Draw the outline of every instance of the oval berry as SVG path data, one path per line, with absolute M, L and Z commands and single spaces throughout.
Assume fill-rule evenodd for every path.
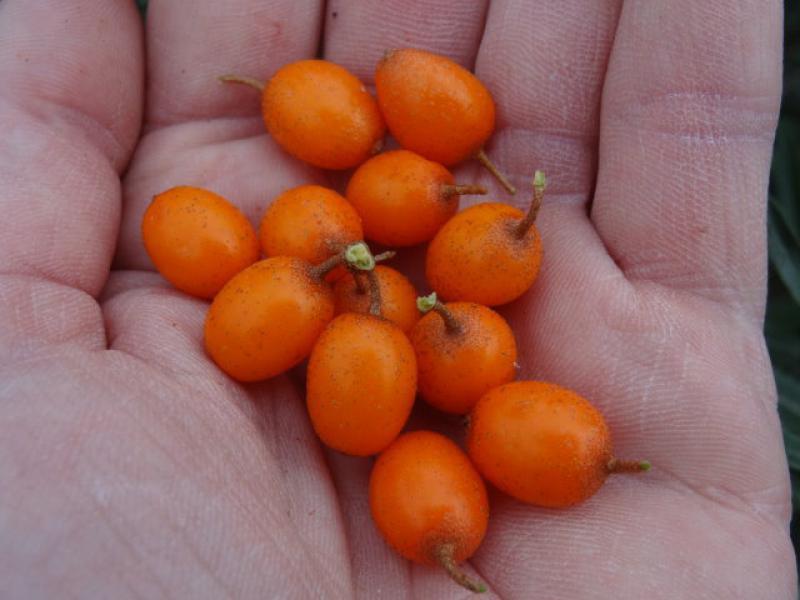
M 258 241 L 254 229 L 243 213 L 221 196 L 204 189 L 187 186 L 179 186 L 156 195 L 146 211 L 142 223 L 142 238 L 148 254 L 161 275 L 179 290 L 199 298 L 212 298 L 229 279 L 256 261 L 259 255 Z
M 345 313 L 335 318 L 321 334 L 310 356 L 307 373 L 307 406 L 312 424 L 320 439 L 331 448 L 347 454 L 365 456 L 379 452 L 388 446 L 399 434 L 410 413 L 416 392 L 416 363 L 413 348 L 404 333 L 392 323 L 379 317 L 352 313 Z

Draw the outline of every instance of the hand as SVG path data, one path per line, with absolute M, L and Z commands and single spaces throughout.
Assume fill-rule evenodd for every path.
M 521 188 L 514 202 L 526 204 L 533 168 L 545 169 L 551 186 L 540 220 L 545 250 L 544 270 L 531 293 L 505 310 L 520 338 L 522 377 L 550 379 L 583 393 L 607 415 L 619 456 L 650 459 L 655 469 L 644 477 L 615 476 L 587 503 L 565 511 L 538 510 L 493 493 L 490 531 L 468 568 L 502 598 L 794 598 L 794 558 L 788 537 L 789 490 L 773 384 L 761 332 L 765 293 L 765 190 L 780 84 L 780 3 L 775 0 L 690 2 L 552 0 L 479 2 L 338 2 L 288 1 L 153 0 L 144 31 L 133 3 L 119 0 L 6 0 L 0 3 L 0 169 L 2 281 L 0 308 L 0 597 L 265 598 L 456 598 L 464 592 L 435 569 L 411 566 L 386 547 L 370 522 L 365 489 L 371 461 L 325 453 L 308 425 L 300 388 L 288 377 L 240 387 L 221 374 L 202 351 L 202 324 L 207 304 L 179 294 L 154 273 L 138 236 L 141 216 L 152 195 L 176 184 L 206 186 L 237 202 L 256 223 L 266 200 L 287 187 L 310 182 L 332 184 L 331 178 L 284 155 L 264 132 L 252 91 L 219 84 L 214 77 L 230 71 L 265 78 L 282 64 L 317 53 L 348 66 L 367 83 L 384 48 L 409 45 L 431 48 L 474 68 L 498 100 L 498 128 L 488 150 Z M 463 165 L 460 179 L 494 185 L 495 198 L 508 198 L 474 165 Z

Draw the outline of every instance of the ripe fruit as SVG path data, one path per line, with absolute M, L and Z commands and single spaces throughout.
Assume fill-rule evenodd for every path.
M 346 196 L 362 218 L 365 234 L 368 239 L 390 246 L 412 246 L 430 240 L 447 220 L 453 216 L 458 208 L 460 194 L 485 194 L 486 190 L 479 186 L 455 185 L 453 175 L 444 167 L 413 152 L 401 149 L 380 154 L 368 160 L 355 171 L 347 187 Z
M 296 256 L 314 264 L 318 263 L 339 252 L 347 245 L 363 239 L 361 219 L 347 200 L 333 190 L 315 185 L 303 185 L 288 190 L 279 195 L 266 210 L 261 221 L 259 233 L 262 248 L 266 256 Z
M 389 544 L 405 558 L 421 564 L 443 567 L 457 583 L 475 592 L 487 591 L 483 584 L 470 581 L 457 565 L 470 557 L 478 548 L 486 532 L 489 512 L 486 489 L 480 477 L 465 454 L 451 441 L 440 434 L 427 431 L 415 431 L 401 436 L 377 458 L 370 477 L 369 494 L 371 513 L 378 529 Z
M 331 448 L 347 454 L 365 456 L 380 452 L 394 440 L 404 426 L 412 408 L 416 391 L 416 364 L 413 348 L 405 335 L 397 326 L 379 316 L 348 313 L 337 316 L 325 329 L 311 352 L 307 373 L 307 406 L 312 424 L 320 439 Z
M 313 165 L 328 169 L 346 169 L 356 166 L 381 149 L 385 132 L 385 124 L 375 101 L 360 81 L 343 67 L 325 60 L 302 60 L 285 65 L 277 71 L 265 86 L 256 80 L 237 76 L 222 76 L 221 81 L 247 84 L 262 91 L 262 112 L 267 130 L 279 145 L 290 154 Z
M 324 282 L 325 276 L 332 268 L 345 261 L 359 268 L 372 269 L 375 261 L 364 243 L 350 245 L 343 253 L 315 266 L 297 257 L 272 257 L 254 264 L 231 279 L 215 298 L 210 307 L 205 322 L 204 334 L 206 351 L 222 370 L 235 379 L 246 382 L 262 380 L 275 376 L 298 364 L 308 355 L 321 332 L 334 316 L 334 303 L 332 288 Z
M 156 195 L 146 211 L 142 223 L 142 236 L 145 248 L 160 274 L 179 290 L 199 298 L 212 298 L 230 278 L 257 260 L 259 255 L 258 241 L 252 226 L 245 216 L 232 204 L 219 195 L 204 189 L 186 186 L 178 186 Z
M 495 127 L 495 104 L 487 88 L 470 72 L 446 57 L 422 50 L 408 48 L 388 51 L 377 65 L 375 78 L 378 103 L 391 133 L 403 147 L 446 166 L 451 166 L 471 157 L 478 158 L 511 194 L 516 193 L 513 185 L 497 171 L 482 149 Z
M 545 507 L 565 507 L 583 501 L 595 493 L 611 473 L 647 471 L 651 465 L 645 461 L 621 461 L 613 458 L 610 434 L 602 415 L 585 399 L 571 391 L 551 383 L 528 381 L 520 381 L 501 386 L 489 392 L 478 401 L 471 414 L 467 440 L 467 449 L 473 463 L 483 476 L 501 490 L 521 501 Z
M 457 214 L 445 224 L 429 245 L 426 257 L 426 276 L 430 285 L 445 299 L 469 301 L 490 306 L 505 304 L 517 298 L 530 288 L 539 272 L 542 252 L 540 236 L 534 224 L 544 194 L 545 176 L 540 170 L 534 176 L 534 197 L 527 215 L 515 207 L 497 203 L 483 203 L 475 205 Z
M 488 391 L 515 378 L 517 349 L 513 332 L 504 319 L 494 311 L 479 304 L 460 302 L 444 305 L 437 300 L 435 293 L 418 300 L 420 310 L 427 313 L 415 326 L 410 336 L 417 358 L 419 392 L 425 400 L 438 409 L 448 413 L 463 414 L 469 412 L 478 400 Z
M 416 290 L 408 279 L 398 271 L 387 266 L 377 265 L 373 271 L 378 281 L 382 316 L 396 325 L 407 334 L 412 329 L 419 319 L 419 314 L 416 304 Z M 370 309 L 370 296 L 367 285 L 363 281 L 364 275 L 348 273 L 337 281 L 334 287 L 335 305 L 335 315 L 349 312 L 367 314 Z

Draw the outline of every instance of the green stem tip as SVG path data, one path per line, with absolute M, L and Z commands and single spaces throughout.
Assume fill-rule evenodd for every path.
M 448 543 L 443 545 L 436 549 L 435 554 L 436 559 L 449 575 L 456 583 L 470 591 L 477 593 L 485 593 L 487 589 L 486 585 L 482 582 L 473 580 L 464 573 L 459 567 L 454 558 L 455 548 L 454 544 Z
M 344 258 L 348 265 L 360 270 L 369 271 L 375 267 L 375 259 L 366 243 L 362 242 L 357 242 L 348 246 L 344 252 Z
M 614 458 L 610 460 L 607 466 L 608 472 L 612 474 L 627 473 L 633 473 L 646 472 L 652 469 L 652 464 L 646 460 L 622 460 Z
M 547 183 L 545 173 L 540 170 L 536 170 L 532 179 L 533 197 L 528 211 L 524 218 L 521 220 L 516 228 L 516 236 L 520 239 L 524 238 L 534 223 L 537 217 L 542 204 Z
M 463 330 L 462 326 L 453 314 L 449 311 L 445 305 L 438 301 L 437 294 L 434 292 L 427 296 L 421 296 L 417 298 L 417 307 L 420 312 L 425 314 L 432 310 L 436 311 L 444 321 L 446 330 L 449 334 L 461 334 Z
M 533 180 L 533 184 L 534 190 L 538 191 L 539 193 L 543 193 L 546 187 L 546 177 L 544 172 L 540 170 L 536 170 L 534 174 Z
M 424 314 L 428 312 L 434 308 L 438 301 L 436 291 L 426 296 L 421 296 L 417 298 L 417 307 L 420 312 Z

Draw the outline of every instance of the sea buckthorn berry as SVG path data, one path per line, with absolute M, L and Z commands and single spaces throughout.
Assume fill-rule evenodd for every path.
M 148 254 L 161 275 L 179 290 L 199 298 L 212 298 L 229 279 L 256 261 L 259 256 L 258 240 L 250 222 L 235 206 L 219 195 L 204 189 L 186 186 L 178 186 L 156 195 L 146 211 L 142 223 L 142 238 Z
M 307 406 L 312 424 L 320 439 L 329 447 L 349 455 L 366 456 L 380 452 L 396 438 L 405 424 L 412 408 L 416 392 L 416 364 L 413 349 L 405 334 L 393 323 L 371 314 L 345 313 L 337 317 L 325 328 L 311 352 L 307 373 Z
M 396 325 L 407 334 L 412 329 L 419 319 L 419 314 L 416 304 L 416 290 L 408 279 L 396 269 L 382 265 L 377 265 L 374 270 L 380 290 L 382 316 Z M 337 315 L 348 312 L 368 314 L 370 310 L 370 295 L 367 283 L 363 280 L 365 276 L 359 272 L 351 273 L 345 275 L 335 283 L 334 289 L 335 303 L 335 311 Z
M 374 259 L 364 243 L 350 245 L 342 254 L 330 258 L 316 267 L 297 257 L 272 257 L 254 264 L 230 280 L 214 299 L 207 314 L 204 331 L 205 346 L 209 355 L 222 370 L 235 379 L 246 382 L 257 381 L 273 377 L 296 365 L 307 357 L 321 332 L 334 316 L 334 301 L 332 289 L 324 280 L 328 272 L 343 262 L 364 269 L 374 268 Z
M 527 215 L 515 207 L 498 203 L 483 203 L 475 205 L 457 214 L 446 223 L 430 243 L 426 257 L 426 275 L 428 282 L 439 295 L 447 300 L 469 301 L 490 306 L 505 304 L 519 297 L 531 287 L 540 269 L 542 251 L 540 235 L 534 223 L 544 195 L 545 179 L 541 170 L 534 175 L 534 197 Z
M 473 156 L 483 163 L 510 193 L 515 193 L 514 187 L 493 165 L 483 150 L 483 146 L 493 131 L 495 123 L 495 104 L 487 88 L 470 72 L 446 57 L 422 50 L 409 48 L 388 51 L 377 65 L 375 78 L 378 103 L 391 133 L 403 147 L 446 166 L 451 166 Z
M 401 149 L 380 154 L 368 160 L 357 169 L 350 180 L 345 194 L 362 219 L 366 238 L 390 246 L 409 246 L 429 241 L 447 220 L 453 216 L 458 208 L 460 194 L 486 194 L 485 188 L 473 185 L 455 185 L 453 175 L 442 165 L 428 160 L 413 152 Z
M 265 86 L 260 82 L 251 78 L 229 75 L 220 78 L 223 82 L 244 83 L 262 91 L 262 112 L 267 130 L 276 142 L 288 153 L 310 164 L 327 169 L 346 169 L 356 166 L 381 149 L 385 132 L 385 125 L 375 100 L 357 78 L 343 67 L 326 60 L 301 60 L 286 65 L 277 71 Z
M 614 458 L 609 430 L 603 417 L 589 402 L 574 392 L 551 383 L 528 381 L 520 381 L 501 386 L 489 392 L 480 399 L 471 413 L 466 447 L 473 463 L 481 474 L 501 490 L 523 502 L 546 507 L 566 507 L 587 499 L 599 489 L 610 473 L 648 471 L 651 465 L 645 461 L 622 461 Z
M 486 587 L 481 583 L 471 581 L 457 565 L 472 556 L 483 540 L 488 524 L 489 508 L 486 490 L 483 482 L 465 454 L 451 441 L 440 434 L 427 431 L 416 431 L 403 434 L 377 458 L 370 477 L 369 498 L 371 513 L 378 529 L 386 540 L 399 554 L 412 561 L 426 565 L 443 567 L 457 583 L 475 592 L 486 592 Z
M 262 248 L 266 256 L 296 256 L 314 264 L 318 263 L 339 252 L 346 246 L 364 238 L 360 218 L 350 203 L 334 190 L 315 185 L 303 185 L 288 190 L 279 195 L 265 211 L 260 225 L 259 234 Z M 343 275 L 345 270 L 336 270 L 339 274 Z
M 415 350 L 418 367 L 418 384 L 420 395 L 429 403 L 443 412 L 462 414 L 469 412 L 477 401 L 488 391 L 515 378 L 517 350 L 513 332 L 505 320 L 493 310 L 478 304 L 463 302 L 443 304 L 437 300 L 435 293 L 418 299 L 420 311 L 428 313 L 416 324 L 409 337 Z

